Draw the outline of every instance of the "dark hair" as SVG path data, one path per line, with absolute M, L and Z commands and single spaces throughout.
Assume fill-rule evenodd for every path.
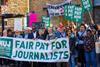
M 7 31 L 8 34 L 8 32 L 12 32 L 11 28 L 10 30 L 9 28 Z
M 85 30 L 86 28 L 87 27 L 83 24 L 81 24 L 80 27 L 83 26 L 84 26 Z
M 88 28 L 87 32 L 91 32 L 90 28 L 89 30 Z

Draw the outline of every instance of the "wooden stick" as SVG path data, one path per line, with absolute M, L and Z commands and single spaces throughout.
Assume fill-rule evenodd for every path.
M 94 24 L 94 22 L 91 15 L 90 11 L 88 11 L 91 21 L 92 24 Z

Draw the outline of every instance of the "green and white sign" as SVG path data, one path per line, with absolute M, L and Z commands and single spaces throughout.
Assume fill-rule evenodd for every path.
M 75 5 L 69 4 L 65 6 L 64 9 L 64 14 L 65 18 L 71 21 L 73 21 L 74 11 Z
M 18 61 L 25 61 L 40 62 L 68 62 L 70 57 L 69 43 L 68 38 L 61 38 L 54 40 L 44 41 L 46 40 L 33 40 L 27 39 L 11 38 L 0 38 L 0 58 L 7 58 Z
M 82 15 L 83 11 L 82 8 L 78 6 L 75 6 L 74 13 L 73 21 L 76 22 L 77 22 L 81 23 L 82 21 L 82 17 L 83 13 Z
M 47 28 L 50 27 L 50 17 L 42 16 L 42 20 L 45 24 L 45 25 Z
M 91 3 L 92 0 L 81 0 L 82 4 L 82 6 L 85 12 L 87 9 L 87 11 L 91 11 L 93 9 L 92 5 L 92 1 Z
M 74 11 L 75 5 L 68 5 L 68 19 L 72 21 L 73 21 Z
M 68 6 L 67 4 L 64 8 L 64 16 L 67 20 L 68 18 Z
M 12 52 L 13 40 L 14 39 L 4 38 L 0 38 L 0 57 L 6 58 L 4 57 L 11 58 Z

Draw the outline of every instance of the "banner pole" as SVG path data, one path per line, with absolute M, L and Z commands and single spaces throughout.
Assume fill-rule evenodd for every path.
M 93 21 L 91 13 L 88 11 L 91 21 L 92 24 L 94 24 L 94 21 Z

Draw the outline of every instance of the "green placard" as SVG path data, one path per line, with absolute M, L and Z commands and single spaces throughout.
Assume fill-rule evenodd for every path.
M 13 40 L 14 39 L 1 38 L 0 39 L 0 57 L 11 58 L 12 52 Z
M 76 22 L 81 23 L 82 21 L 83 10 L 82 7 L 78 6 L 75 6 L 74 12 L 73 21 Z
M 50 27 L 50 17 L 44 16 L 42 16 L 42 22 L 44 22 L 46 27 L 46 28 Z
M 64 16 L 66 20 L 68 17 L 68 6 L 67 4 L 64 8 Z
M 64 9 L 64 14 L 65 18 L 71 21 L 73 21 L 74 11 L 75 5 L 69 4 L 65 6 Z
M 82 6 L 82 8 L 84 9 L 84 13 L 86 11 L 91 11 L 93 9 L 92 2 L 91 1 L 93 0 L 81 0 Z

